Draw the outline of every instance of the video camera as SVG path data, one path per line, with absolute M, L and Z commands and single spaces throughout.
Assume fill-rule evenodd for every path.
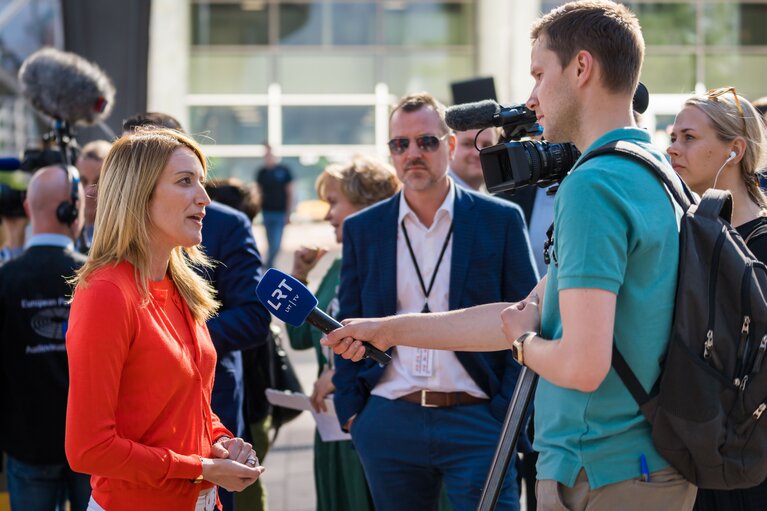
M 10 172 L 23 171 L 29 175 L 18 178 L 13 178 L 0 183 L 0 217 L 19 217 L 24 216 L 23 203 L 26 196 L 26 186 L 30 175 L 39 169 L 46 166 L 66 163 L 60 150 L 51 148 L 40 149 L 34 148 L 25 149 L 22 159 L 12 158 L 0 158 L 0 172 Z M 44 146 L 51 135 L 50 133 L 43 136 Z M 73 149 L 77 155 L 76 148 L 72 144 L 69 149 Z
M 491 193 L 511 191 L 530 185 L 545 187 L 562 182 L 582 153 L 572 143 L 550 143 L 546 141 L 530 140 L 519 141 L 521 138 L 539 136 L 543 133 L 535 114 L 523 104 L 507 107 L 503 107 L 491 99 L 478 102 L 458 105 L 448 108 L 446 112 L 446 123 L 454 130 L 461 131 L 498 127 L 502 129 L 501 143 L 480 150 L 480 161 L 487 189 Z M 649 103 L 649 94 L 645 86 L 639 83 L 633 99 L 633 110 L 643 114 Z

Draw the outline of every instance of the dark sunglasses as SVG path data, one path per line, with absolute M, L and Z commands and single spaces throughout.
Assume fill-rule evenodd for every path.
M 432 135 L 422 135 L 415 138 L 415 143 L 420 150 L 426 152 L 433 152 L 437 150 L 440 144 L 440 141 L 446 138 L 449 134 L 446 134 L 440 137 Z M 410 147 L 410 138 L 393 138 L 388 142 L 388 146 L 392 154 L 399 155 L 403 154 Z

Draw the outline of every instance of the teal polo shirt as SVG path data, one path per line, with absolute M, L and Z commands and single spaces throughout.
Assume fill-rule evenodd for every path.
M 645 389 L 649 391 L 659 377 L 661 361 L 670 335 L 677 279 L 679 244 L 678 240 L 680 211 L 675 211 L 661 182 L 651 170 L 625 157 L 604 154 L 591 160 L 576 169 L 564 180 L 555 197 L 553 258 L 549 266 L 542 320 L 542 336 L 546 339 L 560 339 L 563 334 L 558 293 L 564 289 L 591 288 L 607 290 L 617 295 L 614 341 Z M 535 449 L 541 453 L 537 465 L 538 479 L 554 479 L 572 488 L 581 468 L 585 469 L 592 489 L 641 476 L 640 455 L 645 455 L 651 472 L 669 466 L 653 447 L 650 428 L 629 392 L 612 368 L 597 390 L 590 393 L 560 387 L 540 378 L 535 398 Z M 649 133 L 637 128 L 623 128 L 608 132 L 592 144 L 586 152 L 613 141 L 625 140 L 637 143 L 662 161 L 664 156 L 651 145 Z

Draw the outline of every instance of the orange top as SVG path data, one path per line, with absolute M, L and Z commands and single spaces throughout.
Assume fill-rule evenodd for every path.
M 73 470 L 92 475 L 93 499 L 107 511 L 193 510 L 201 489 L 211 487 L 211 483 L 191 484 L 202 472 L 201 457 L 210 457 L 212 441 L 223 435 L 233 436 L 210 409 L 216 354 L 206 326 L 195 322 L 188 308 L 169 279 L 150 284 L 150 301 L 145 305 L 135 280 L 133 264 L 124 262 L 115 266 L 103 267 L 90 275 L 87 287 L 77 289 L 71 308 L 66 341 L 70 379 L 66 424 L 66 455 Z

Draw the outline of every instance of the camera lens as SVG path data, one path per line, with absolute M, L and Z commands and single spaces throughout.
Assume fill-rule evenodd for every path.
M 580 154 L 574 145 L 567 143 L 563 144 L 559 143 L 555 144 L 544 141 L 526 141 L 520 143 L 525 145 L 531 171 L 531 177 L 530 184 L 536 184 L 540 186 L 546 186 L 561 180 L 573 166 Z
M 580 156 L 580 152 L 570 143 L 558 144 L 536 141 L 525 141 L 521 142 L 508 142 L 480 150 L 480 160 L 487 188 L 491 193 L 495 193 L 513 190 L 529 185 L 547 186 L 563 179 Z

